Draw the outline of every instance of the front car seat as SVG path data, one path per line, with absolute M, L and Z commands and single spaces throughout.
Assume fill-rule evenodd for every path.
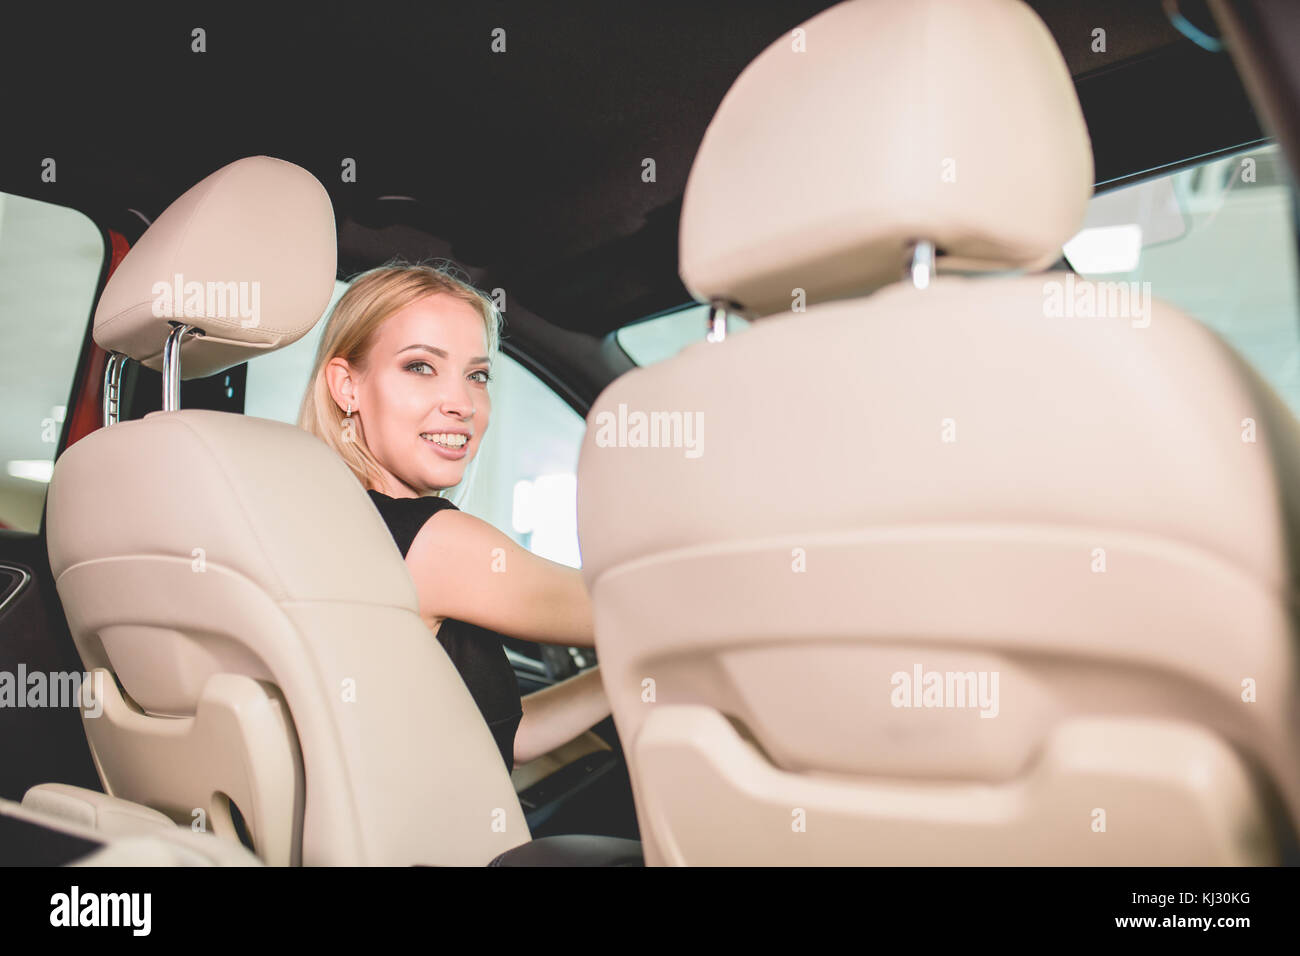
M 164 410 L 101 428 L 65 451 L 56 463 L 49 492 L 47 525 L 51 566 L 82 663 L 102 680 L 99 705 L 83 709 L 83 724 L 106 792 L 233 839 L 243 830 L 259 857 L 271 864 L 485 865 L 530 841 L 524 816 L 494 741 L 463 682 L 419 616 L 415 585 L 380 516 L 344 463 L 315 437 L 292 425 L 230 413 L 176 409 L 180 378 L 210 375 L 300 339 L 320 317 L 334 288 L 336 243 L 332 205 L 323 187 L 305 170 L 280 160 L 257 156 L 225 166 L 185 193 L 144 234 L 106 286 L 95 316 L 94 339 L 114 357 L 164 371 Z M 625 861 L 631 840 L 604 845 Z M 231 306 L 258 300 L 261 314 Z
M 705 134 L 687 184 L 680 229 L 681 277 L 696 299 L 714 303 L 712 327 L 727 308 L 760 320 L 741 335 L 692 344 L 670 360 L 620 376 L 594 403 L 579 466 L 579 530 L 604 680 L 629 763 L 647 864 L 1235 864 L 1276 862 L 1292 852 L 1300 807 L 1300 751 L 1294 642 L 1300 428 L 1273 392 L 1206 328 L 1162 302 L 1142 314 L 1067 317 L 1053 307 L 1066 273 L 1042 273 L 1082 223 L 1093 180 L 1090 144 L 1069 73 L 1046 27 L 1018 0 L 853 0 L 828 9 L 767 48 L 737 79 Z M 697 415 L 696 447 L 687 451 L 671 430 L 621 445 L 601 423 L 638 414 L 667 423 Z M 1070 278 L 1078 297 L 1113 291 Z

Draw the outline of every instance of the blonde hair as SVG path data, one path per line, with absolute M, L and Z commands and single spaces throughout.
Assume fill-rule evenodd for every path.
M 342 458 L 366 489 L 377 483 L 382 469 L 355 428 L 344 428 L 345 414 L 332 397 L 325 374 L 326 367 L 333 358 L 342 357 L 355 369 L 365 371 L 375 333 L 384 321 L 403 308 L 430 295 L 443 293 L 472 305 L 484 320 L 489 360 L 496 357 L 500 335 L 500 313 L 490 297 L 472 286 L 460 270 L 446 260 L 433 264 L 413 264 L 396 260 L 357 275 L 327 318 L 299 415 L 298 426 L 321 439 Z

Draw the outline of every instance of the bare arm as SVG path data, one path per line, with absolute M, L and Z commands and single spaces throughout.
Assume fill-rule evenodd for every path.
M 602 686 L 598 666 L 565 681 L 522 698 L 523 714 L 515 739 L 513 754 L 517 765 L 548 753 L 587 730 L 610 714 L 611 708 Z
M 545 643 L 589 647 L 594 646 L 591 605 L 580 571 L 531 554 L 489 523 L 463 512 L 447 509 L 432 516 L 419 531 L 405 557 L 416 585 L 422 614 L 427 617 L 454 618 L 521 639 Z
M 522 639 L 546 643 L 591 647 L 594 643 L 590 600 L 580 571 L 533 555 L 488 523 L 460 511 L 445 510 L 433 515 L 417 533 L 406 558 L 417 588 L 422 616 L 429 618 L 454 618 Z M 570 679 L 522 698 L 523 715 L 515 737 L 514 754 L 516 763 L 524 763 L 549 752 L 576 737 L 611 714 L 597 667 Z

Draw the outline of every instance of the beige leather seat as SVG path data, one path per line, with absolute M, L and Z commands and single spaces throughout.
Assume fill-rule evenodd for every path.
M 9 835 L 0 847 L 0 864 L 7 866 L 260 866 L 262 861 L 238 843 L 178 826 L 166 816 L 124 800 L 72 786 L 45 783 L 29 790 L 20 804 L 0 798 L 0 819 Z
M 1300 820 L 1300 743 L 1294 609 L 1299 429 L 1278 398 L 1214 334 L 1159 301 L 1148 316 L 1053 317 L 1065 273 L 1039 274 L 1081 224 L 1092 183 L 1090 144 L 1067 69 L 1047 30 L 1028 7 L 1012 0 L 853 0 L 827 10 L 766 49 L 737 79 L 707 131 L 690 174 L 681 221 L 681 278 L 699 301 L 729 300 L 760 321 L 740 336 L 690 345 L 673 359 L 619 377 L 593 406 L 579 467 L 579 530 L 604 678 L 630 765 L 647 864 L 1240 864 L 1278 861 Z M 699 416 L 700 452 L 599 441 L 601 417 L 643 411 Z M 927 241 L 938 248 L 937 277 L 928 274 Z
M 173 820 L 235 838 L 237 809 L 259 856 L 269 864 L 483 864 L 530 839 L 526 822 L 496 745 L 458 674 L 419 616 L 415 586 L 378 513 L 344 463 L 316 438 L 289 424 L 212 411 L 171 409 L 101 428 L 65 451 L 56 464 L 47 502 L 50 564 L 84 666 L 104 674 L 102 715 L 83 717 L 91 748 L 107 793 L 159 810 Z M 181 376 L 211 374 L 301 338 L 319 318 L 331 295 L 335 271 L 335 230 L 330 198 L 310 173 L 288 163 L 260 156 L 224 167 L 185 193 L 153 224 L 111 278 L 96 312 L 94 334 L 100 346 L 160 370 L 172 319 L 202 328 L 204 336 L 180 339 Z M 251 303 L 257 285 L 261 314 L 239 313 L 210 290 L 228 282 Z M 167 287 L 179 283 L 186 294 L 167 306 Z M 189 282 L 199 282 L 205 294 L 190 300 Z

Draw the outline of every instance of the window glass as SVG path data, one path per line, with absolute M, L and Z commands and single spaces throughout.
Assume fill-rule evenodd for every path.
M 586 421 L 538 377 L 510 356 L 500 352 L 494 363 L 489 388 L 493 406 L 489 427 L 462 483 L 446 494 L 459 508 L 484 519 L 536 554 L 573 567 L 580 566 L 576 525 L 576 466 Z M 291 345 L 248 363 L 245 414 L 295 424 L 325 325 L 323 318 L 310 333 Z M 326 316 L 348 286 L 337 282 Z
M 462 484 L 449 495 L 461 509 L 481 517 L 536 554 L 573 567 L 580 567 L 577 533 L 576 490 L 577 461 L 586 426 L 585 420 L 533 373 L 506 354 L 499 354 L 493 365 L 493 379 L 489 387 L 493 405 L 489 428 Z
M 1294 413 L 1300 414 L 1300 328 L 1297 293 L 1296 206 L 1284 159 L 1276 144 L 1267 144 L 1092 198 L 1084 229 L 1065 246 L 1065 256 L 1075 271 L 1092 280 L 1149 284 L 1150 295 L 1168 301 L 1209 326 L 1238 351 L 1285 400 Z
M 708 305 L 694 304 L 682 309 L 636 322 L 618 329 L 616 333 L 618 344 L 637 365 L 644 366 L 670 358 L 686 346 L 704 339 L 707 329 Z M 730 314 L 727 321 L 728 335 L 748 329 L 750 323 L 742 317 Z
M 37 532 L 81 349 L 92 311 L 105 246 L 95 223 L 78 211 L 0 192 L 0 408 L 0 462 L 0 527 Z
M 261 356 L 248 363 L 245 390 L 244 413 L 248 415 L 296 424 L 301 403 L 305 393 L 319 343 L 325 327 L 325 320 L 347 288 L 347 282 L 335 281 L 334 291 L 322 317 L 310 331 L 299 340 L 285 347 Z

